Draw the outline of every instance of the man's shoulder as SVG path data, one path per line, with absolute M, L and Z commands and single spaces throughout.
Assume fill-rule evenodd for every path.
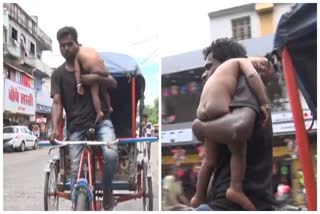
M 64 63 L 59 66 L 60 67 L 55 68 L 53 72 L 52 71 L 52 75 L 58 75 L 62 73 L 65 69 L 65 65 L 64 67 L 65 64 Z
M 252 109 L 257 113 L 261 112 L 260 111 L 259 104 L 257 98 L 249 87 L 245 77 L 244 75 L 240 75 L 238 80 L 236 90 L 233 97 L 231 102 L 230 105 L 231 108 L 248 107 Z

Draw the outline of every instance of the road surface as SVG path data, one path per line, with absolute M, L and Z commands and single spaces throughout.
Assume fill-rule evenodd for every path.
M 44 178 L 45 176 L 44 169 L 49 158 L 48 151 L 50 147 L 44 147 L 38 150 L 29 150 L 24 152 L 4 153 L 3 158 L 3 186 L 4 184 L 3 193 L 3 205 L 4 211 L 39 211 L 44 210 L 43 203 Z M 159 150 L 158 143 L 152 143 L 151 150 L 151 155 L 152 167 L 151 167 L 153 183 L 154 203 L 154 210 L 159 210 L 159 199 L 158 195 L 159 183 L 159 164 L 160 164 L 158 152 Z M 114 210 L 123 211 L 137 211 L 142 210 L 142 198 L 125 202 L 119 203 Z M 60 199 L 60 210 L 67 211 L 71 210 L 71 201 Z

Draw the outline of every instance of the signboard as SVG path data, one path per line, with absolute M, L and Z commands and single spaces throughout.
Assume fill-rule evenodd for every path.
M 34 89 L 29 88 L 12 81 L 8 79 L 5 79 L 4 92 L 4 105 L 3 103 L 4 110 L 9 111 L 15 113 L 19 113 L 29 115 L 35 115 L 36 105 L 35 93 Z
M 282 133 L 295 132 L 295 128 L 293 118 L 293 116 L 291 112 L 283 112 L 279 113 L 272 113 L 272 119 L 273 133 L 276 135 L 281 135 Z M 307 130 L 310 126 L 312 122 L 312 116 L 310 111 L 308 110 L 303 110 L 303 115 L 305 122 L 305 126 Z M 314 121 L 314 123 L 312 127 L 312 130 L 317 130 L 317 121 Z
M 45 113 L 50 114 L 52 109 L 52 107 L 50 106 L 41 105 L 37 104 L 36 107 L 36 112 L 43 113 Z
M 295 129 L 294 122 L 286 122 L 288 123 L 283 123 L 273 124 L 273 133 L 278 135 L 282 133 L 293 132 L 295 132 Z M 312 120 L 308 120 L 306 121 L 305 122 L 305 127 L 307 130 L 310 126 L 312 122 Z M 317 130 L 317 121 L 314 121 L 314 123 L 311 130 Z
M 41 118 L 37 118 L 36 121 L 38 123 L 46 123 L 47 122 L 47 118 L 43 117 Z
M 50 91 L 47 89 L 43 87 L 43 89 L 38 91 L 37 90 L 36 99 L 37 97 L 36 104 L 39 105 L 51 107 L 52 106 L 52 102 L 53 102 L 52 98 L 50 98 Z
M 187 142 L 192 141 L 193 139 L 192 129 L 191 128 L 189 129 L 184 129 L 174 130 L 166 131 L 162 131 L 161 136 L 161 142 L 164 143 L 170 143 Z
M 293 121 L 293 117 L 292 112 L 280 112 L 278 113 L 272 113 L 272 121 L 273 123 L 286 122 L 290 122 L 288 121 L 292 122 Z M 305 120 L 310 119 L 312 119 L 312 115 L 310 110 L 308 110 L 304 109 L 303 112 L 303 116 Z

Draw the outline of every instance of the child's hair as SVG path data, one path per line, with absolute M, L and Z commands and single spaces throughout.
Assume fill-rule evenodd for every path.
M 268 53 L 263 57 L 267 58 L 268 62 L 271 63 L 271 64 L 273 67 L 276 73 L 280 72 L 281 69 L 280 68 L 281 60 L 279 55 L 275 52 L 271 52 L 269 53 Z

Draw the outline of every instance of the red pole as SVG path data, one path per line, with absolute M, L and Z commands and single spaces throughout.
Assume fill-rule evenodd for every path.
M 132 137 L 136 137 L 136 79 L 134 75 L 132 78 Z
M 286 83 L 288 90 L 288 94 L 290 101 L 295 126 L 296 134 L 296 141 L 298 146 L 299 156 L 304 177 L 304 181 L 306 190 L 306 195 L 308 210 L 315 211 L 317 210 L 317 190 L 313 168 L 311 152 L 310 151 L 310 146 L 305 126 L 304 117 L 303 119 L 301 104 L 299 96 L 298 89 L 295 76 L 294 69 L 290 56 L 286 47 L 282 52 L 282 56 L 284 68 L 284 75 Z

